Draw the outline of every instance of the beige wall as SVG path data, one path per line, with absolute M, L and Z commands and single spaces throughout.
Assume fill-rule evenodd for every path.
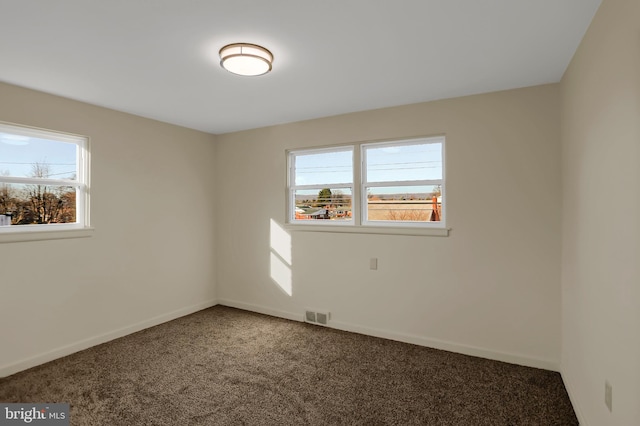
M 530 365 L 558 369 L 560 354 L 560 157 L 559 85 L 537 87 L 350 114 L 218 136 L 216 173 L 218 199 L 217 224 L 218 261 L 217 276 L 219 302 L 300 320 L 306 307 L 325 309 L 333 313 L 331 326 Z M 448 226 L 453 229 L 449 237 L 430 237 L 290 232 L 292 251 L 292 296 L 287 295 L 271 277 L 271 221 L 282 227 L 285 217 L 285 149 L 432 134 L 446 134 Z M 379 270 L 369 271 L 369 257 L 379 258 Z
M 562 373 L 576 409 L 583 425 L 640 425 L 640 226 L 640 37 L 640 3 L 636 0 L 604 0 L 562 81 L 562 175 L 563 179 L 562 324 Z M 613 386 L 613 412 L 609 412 L 604 403 L 605 379 Z
M 214 136 L 5 84 L 0 84 L 0 120 L 90 136 L 92 152 L 92 188 L 91 221 L 96 230 L 91 238 L 0 244 L 0 376 L 31 366 L 212 304 L 215 300 L 214 263 L 214 196 L 213 192 Z

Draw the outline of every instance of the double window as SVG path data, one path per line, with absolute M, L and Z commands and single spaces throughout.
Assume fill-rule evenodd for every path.
M 288 151 L 288 223 L 323 225 L 433 227 L 444 228 L 444 136 L 407 140 L 356 144 L 327 148 Z
M 0 123 L 0 233 L 27 230 L 45 230 L 83 228 L 88 227 L 88 198 L 89 160 L 88 141 L 86 137 L 4 123 Z

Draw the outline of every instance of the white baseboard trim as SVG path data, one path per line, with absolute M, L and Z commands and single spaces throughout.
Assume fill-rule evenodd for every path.
M 200 303 L 145 320 L 138 323 L 54 349 L 50 351 L 13 363 L 5 365 L 0 367 L 0 378 L 8 376 L 27 369 L 124 336 L 209 308 L 218 304 L 300 322 L 304 322 L 303 314 L 277 310 L 264 306 L 227 299 L 218 299 Z M 559 363 L 554 361 L 529 357 L 523 355 L 494 351 L 483 348 L 419 336 L 372 328 L 331 320 L 328 326 L 335 329 L 389 339 L 437 349 L 526 366 L 560 372 Z M 579 407 L 575 403 L 575 399 L 571 397 L 570 384 L 562 377 L 581 425 L 587 425 L 580 413 Z
M 580 426 L 590 426 L 583 414 L 584 412 L 579 404 L 571 381 L 569 380 L 568 376 L 561 365 L 561 375 L 565 388 L 567 392 Z
M 349 323 L 331 320 L 327 326 L 336 329 L 413 344 L 473 356 L 520 365 L 559 372 L 559 362 L 547 359 L 535 358 L 520 354 L 501 352 L 479 347 L 420 336 L 372 328 Z M 295 313 L 280 311 L 263 306 L 225 299 L 219 299 L 218 304 L 291 320 L 304 321 L 303 313 Z
M 225 306 L 236 308 L 249 311 L 263 314 L 295 321 L 303 322 L 304 320 L 303 313 L 294 313 L 283 311 L 275 310 L 264 306 L 246 303 L 234 300 L 226 299 L 218 299 L 218 304 Z
M 216 305 L 217 300 L 210 300 L 163 314 L 154 317 L 129 326 L 124 327 L 57 348 L 35 356 L 16 362 L 2 366 L 0 366 L 0 378 L 8 376 L 16 373 L 74 353 L 133 333 L 185 316 Z
M 456 353 L 531 367 L 559 372 L 559 367 L 558 363 L 552 360 L 537 358 L 515 353 L 502 352 L 474 346 L 432 338 L 367 327 L 336 321 L 330 321 L 329 326 L 337 329 L 403 342 Z

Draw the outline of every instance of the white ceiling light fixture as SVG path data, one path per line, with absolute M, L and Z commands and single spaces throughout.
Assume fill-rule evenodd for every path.
M 257 76 L 265 74 L 272 70 L 273 54 L 265 48 L 258 45 L 246 43 L 234 43 L 222 47 L 219 52 L 221 60 L 220 65 L 228 71 L 234 74 L 245 76 Z

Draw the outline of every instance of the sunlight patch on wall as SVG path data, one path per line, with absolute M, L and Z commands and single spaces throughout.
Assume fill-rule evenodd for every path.
M 278 223 L 271 219 L 270 222 L 270 247 L 271 251 L 270 262 L 270 274 L 272 279 L 287 295 L 292 296 L 292 273 L 291 269 L 292 263 L 292 257 L 291 236 Z
M 292 296 L 292 275 L 290 267 L 283 262 L 276 254 L 272 252 L 271 255 L 270 269 L 271 271 L 271 277 L 278 285 L 287 295 Z
M 292 260 L 291 236 L 277 223 L 272 218 L 270 221 L 270 235 L 271 249 L 281 257 L 283 261 L 291 266 Z

